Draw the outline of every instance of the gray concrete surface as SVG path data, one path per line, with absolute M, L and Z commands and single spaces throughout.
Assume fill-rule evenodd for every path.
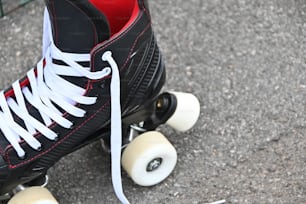
M 136 186 L 123 172 L 123 185 L 127 196 L 132 203 L 187 203 L 194 204 L 207 203 L 224 199 L 229 203 L 306 203 L 306 144 L 305 140 L 306 118 L 306 0 L 300 0 L 226 0 L 167 0 L 150 1 L 155 30 L 161 47 L 167 60 L 168 78 L 166 89 L 192 92 L 198 96 L 201 102 L 201 116 L 196 126 L 188 133 L 178 133 L 166 126 L 160 129 L 176 147 L 179 157 L 178 163 L 172 175 L 165 182 L 153 187 L 147 188 Z M 50 189 L 61 203 L 78 204 L 118 203 L 113 192 L 110 177 L 109 158 L 96 143 L 64 158 L 50 170 Z M 40 57 L 42 18 L 43 5 L 42 1 L 37 0 L 0 20 L 0 64 L 1 68 L 0 83 L 2 89 L 23 75 Z

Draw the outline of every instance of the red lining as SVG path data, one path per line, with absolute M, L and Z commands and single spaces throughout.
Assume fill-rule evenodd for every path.
M 111 35 L 117 34 L 120 30 L 124 29 L 136 18 L 139 11 L 139 8 L 137 0 L 116 0 L 108 1 L 94 0 L 90 0 L 90 1 L 98 10 L 104 14 L 109 22 L 111 31 Z

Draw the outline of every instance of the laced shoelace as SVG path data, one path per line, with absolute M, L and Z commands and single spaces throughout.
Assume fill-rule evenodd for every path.
M 122 140 L 121 117 L 120 94 L 120 79 L 118 67 L 110 51 L 104 53 L 101 60 L 108 62 L 111 67 L 105 67 L 101 71 L 91 72 L 89 67 L 84 67 L 76 62 L 90 62 L 90 54 L 83 54 L 65 53 L 59 50 L 54 44 L 48 10 L 45 8 L 44 21 L 43 44 L 43 56 L 37 65 L 36 70 L 32 69 L 26 73 L 30 86 L 21 88 L 19 81 L 14 82 L 12 86 L 15 98 L 5 96 L 4 91 L 0 92 L 0 128 L 4 136 L 9 142 L 21 158 L 25 156 L 25 152 L 19 143 L 22 139 L 32 148 L 36 150 L 41 150 L 41 143 L 33 136 L 37 131 L 50 140 L 56 140 L 59 136 L 48 127 L 53 121 L 65 128 L 72 128 L 73 123 L 64 117 L 62 112 L 53 104 L 55 104 L 68 113 L 76 117 L 84 117 L 86 111 L 75 106 L 76 104 L 93 105 L 96 101 L 98 97 L 90 97 L 82 95 L 87 91 L 85 89 L 73 84 L 60 76 L 77 77 L 85 77 L 92 80 L 100 79 L 111 74 L 112 74 L 110 87 L 111 91 L 111 159 L 113 188 L 119 200 L 123 203 L 129 203 L 123 192 L 121 177 L 121 154 Z M 31 115 L 27 109 L 25 99 L 33 106 L 37 109 L 41 116 L 43 123 Z M 12 111 L 24 122 L 25 128 L 14 121 Z M 67 65 L 58 65 L 53 63 L 53 59 L 63 61 Z

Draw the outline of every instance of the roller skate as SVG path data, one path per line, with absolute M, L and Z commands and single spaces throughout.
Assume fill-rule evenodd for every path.
M 174 92 L 160 93 L 165 81 L 165 66 L 153 33 L 147 0 L 46 0 L 46 7 L 44 15 L 42 58 L 33 69 L 27 72 L 25 77 L 13 83 L 11 87 L 0 93 L 0 199 L 4 203 L 14 204 L 23 203 L 37 204 L 57 202 L 45 188 L 48 179 L 47 170 L 62 157 L 90 143 L 101 140 L 104 148 L 111 153 L 112 180 L 115 193 L 121 203 L 129 203 L 122 190 L 121 177 L 121 165 L 135 183 L 144 186 L 152 186 L 164 180 L 174 169 L 177 159 L 176 150 L 162 134 L 154 130 L 160 125 L 165 123 L 180 131 L 185 131 L 191 128 L 197 121 L 200 109 L 199 100 L 193 95 L 188 93 Z

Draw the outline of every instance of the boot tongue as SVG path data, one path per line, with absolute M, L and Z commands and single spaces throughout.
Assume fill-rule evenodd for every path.
M 89 53 L 92 48 L 97 44 L 103 41 L 108 39 L 110 36 L 110 31 L 108 23 L 105 16 L 100 12 L 91 4 L 87 1 L 81 0 L 76 0 L 72 1 L 68 0 L 47 0 L 46 4 L 49 11 L 53 32 L 53 37 L 55 45 L 62 51 L 72 53 Z

